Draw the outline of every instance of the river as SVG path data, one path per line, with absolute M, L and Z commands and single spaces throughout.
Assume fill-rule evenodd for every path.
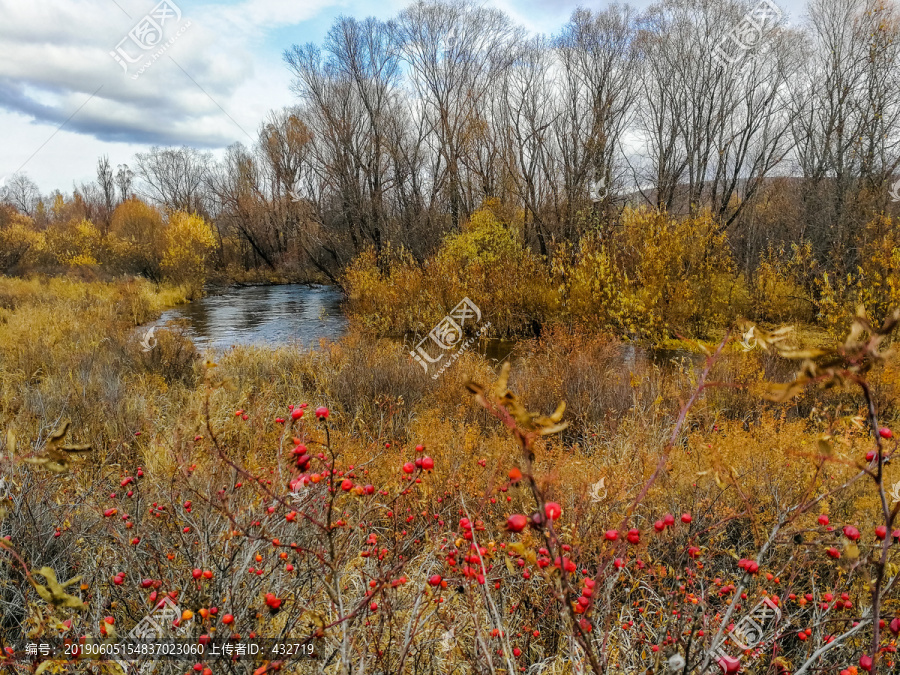
M 239 345 L 276 346 L 292 344 L 307 348 L 316 348 L 322 339 L 335 342 L 348 332 L 348 320 L 342 309 L 343 296 L 340 290 L 331 286 L 296 284 L 285 285 L 233 287 L 164 312 L 154 325 L 161 326 L 170 321 L 181 320 L 185 325 L 184 332 L 201 352 L 208 349 L 220 352 Z M 509 356 L 514 345 L 514 341 L 497 339 L 484 339 L 473 345 L 474 350 L 495 361 L 501 361 Z M 410 339 L 405 341 L 407 351 L 414 348 Z M 398 339 L 398 347 L 404 342 Z
M 334 287 L 315 285 L 290 284 L 286 285 L 234 287 L 164 312 L 156 324 L 161 325 L 174 320 L 184 320 L 186 324 L 185 332 L 199 350 L 210 349 L 222 351 L 236 345 L 281 345 L 292 343 L 307 347 L 316 346 L 322 338 L 335 342 L 347 332 L 348 321 L 341 308 L 343 297 L 340 291 Z

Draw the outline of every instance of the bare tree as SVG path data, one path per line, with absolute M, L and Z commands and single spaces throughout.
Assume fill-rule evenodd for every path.
M 30 217 L 34 217 L 41 199 L 38 186 L 24 173 L 19 172 L 12 175 L 6 182 L 3 191 L 4 201 L 11 204 L 15 207 L 22 213 Z
M 212 158 L 210 153 L 185 146 L 181 148 L 167 148 L 153 147 L 148 153 L 136 153 L 137 174 L 141 179 L 141 191 L 145 197 L 166 207 L 207 216 L 207 208 L 206 181 Z
M 603 195 L 608 195 L 620 178 L 617 161 L 621 154 L 621 141 L 633 112 L 638 91 L 634 73 L 637 54 L 633 42 L 636 17 L 628 6 L 614 5 L 598 13 L 583 9 L 577 10 L 554 43 L 561 67 L 559 103 L 560 111 L 553 127 L 559 150 L 560 181 L 562 189 L 562 202 L 566 210 L 559 217 L 571 224 L 574 209 L 589 202 L 592 184 L 603 185 Z M 575 236 L 570 226 L 564 233 L 568 237 Z
M 495 119 L 504 149 L 503 156 L 515 196 L 524 205 L 526 212 L 525 226 L 527 239 L 536 241 L 542 255 L 548 255 L 549 225 L 545 222 L 546 206 L 550 203 L 559 204 L 557 185 L 558 153 L 554 153 L 550 128 L 558 117 L 557 107 L 550 103 L 555 99 L 551 77 L 553 55 L 545 37 L 534 37 L 523 46 L 514 63 L 504 74 L 500 91 L 499 109 Z
M 117 171 L 115 175 L 115 180 L 116 184 L 119 189 L 119 201 L 123 202 L 129 198 L 132 194 L 132 188 L 134 173 L 127 164 L 121 164 L 117 166 Z
M 108 156 L 104 155 L 98 159 L 97 170 L 97 183 L 103 199 L 104 211 L 101 218 L 103 226 L 104 235 L 108 234 L 112 212 L 115 204 L 115 185 L 113 173 Z
M 870 214 L 886 206 L 885 185 L 900 163 L 900 85 L 894 75 L 900 65 L 898 38 L 898 17 L 896 7 L 878 0 L 811 0 L 806 28 L 807 42 L 810 46 L 807 61 L 796 77 L 798 84 L 793 103 L 796 113 L 793 132 L 797 146 L 796 162 L 804 181 L 805 222 L 810 223 L 809 236 L 820 256 L 831 252 L 851 270 L 856 265 L 850 238 Z M 879 195 L 874 201 L 862 198 L 872 194 Z
M 432 178 L 436 190 L 446 192 L 450 206 L 451 225 L 456 228 L 467 211 L 471 211 L 473 204 L 464 202 L 464 174 L 462 162 L 468 135 L 481 116 L 490 92 L 499 82 L 501 74 L 512 65 L 516 52 L 516 45 L 524 41 L 524 32 L 513 24 L 507 16 L 498 10 L 476 5 L 468 0 L 453 0 L 449 2 L 419 2 L 404 10 L 394 25 L 404 56 L 410 67 L 410 78 L 422 104 L 421 108 L 435 137 L 436 156 Z
M 208 185 L 218 203 L 219 216 L 216 221 L 219 230 L 234 231 L 245 244 L 249 246 L 250 253 L 271 268 L 275 269 L 274 251 L 271 242 L 266 242 L 264 229 L 259 225 L 264 223 L 263 211 L 266 203 L 261 199 L 262 191 L 262 174 L 257 160 L 249 150 L 239 143 L 228 148 L 224 161 L 207 172 Z M 250 261 L 245 258 L 245 267 L 251 267 Z
M 666 0 L 650 8 L 642 19 L 639 39 L 642 67 L 640 77 L 643 93 L 637 127 L 649 160 L 634 174 L 640 190 L 659 206 L 691 213 L 709 207 L 725 229 L 732 225 L 760 186 L 783 162 L 792 147 L 789 75 L 797 68 L 797 54 L 791 46 L 797 39 L 775 20 L 767 24 L 755 45 L 729 66 L 716 58 L 715 50 L 720 40 L 742 21 L 747 8 L 743 3 L 705 0 Z

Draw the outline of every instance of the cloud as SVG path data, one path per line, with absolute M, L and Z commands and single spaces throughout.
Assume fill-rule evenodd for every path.
M 66 129 L 91 135 L 99 140 L 167 144 L 187 143 L 210 147 L 230 144 L 239 138 L 247 142 L 244 130 L 253 135 L 260 107 L 241 103 L 239 96 L 242 89 L 253 88 L 256 68 L 249 42 L 274 15 L 273 3 L 254 0 L 231 6 L 207 5 L 191 11 L 184 2 L 180 23 L 171 20 L 163 24 L 164 40 L 173 41 L 138 78 L 138 63 L 127 63 L 129 58 L 152 58 L 159 46 L 142 51 L 127 35 L 155 5 L 143 2 L 108 1 L 57 0 L 53 12 L 39 3 L 23 3 L 16 0 L 0 0 L 0 90 L 0 107 L 32 117 L 37 123 L 61 124 L 80 108 L 67 124 Z M 128 72 L 110 54 L 119 45 Z M 311 12 L 307 8 L 303 13 L 291 12 L 284 21 Z

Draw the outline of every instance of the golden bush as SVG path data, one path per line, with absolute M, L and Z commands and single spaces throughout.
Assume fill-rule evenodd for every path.
M 804 322 L 813 321 L 815 317 L 815 305 L 806 289 L 808 280 L 815 269 L 815 264 L 809 242 L 802 245 L 793 244 L 789 252 L 783 247 L 777 249 L 769 245 L 764 253 L 756 270 L 753 287 L 753 304 L 755 316 L 760 320 L 776 323 L 799 321 Z
M 44 249 L 54 263 L 68 267 L 95 266 L 99 264 L 103 256 L 103 248 L 102 235 L 96 226 L 89 220 L 81 219 L 52 224 L 46 232 L 44 239 Z
M 143 274 L 154 280 L 160 279 L 160 266 L 165 250 L 164 225 L 162 216 L 157 209 L 133 197 L 119 205 L 111 216 L 110 245 L 112 256 L 117 266 L 124 272 Z
M 461 233 L 448 237 L 434 257 L 419 264 L 406 249 L 386 247 L 379 256 L 373 249 L 362 253 L 348 268 L 344 276 L 351 314 L 359 325 L 382 334 L 398 335 L 427 332 L 465 297 L 470 298 L 480 309 L 496 334 L 522 333 L 531 330 L 533 320 L 542 321 L 550 316 L 554 298 L 549 271 L 539 258 L 526 248 L 488 206 L 473 214 Z
M 677 220 L 660 211 L 628 208 L 623 212 L 621 227 L 604 242 L 596 236 L 583 240 L 573 263 L 557 262 L 555 267 L 567 297 L 569 314 L 576 323 L 613 330 L 626 335 L 658 339 L 677 333 L 695 337 L 704 337 L 713 329 L 735 318 L 748 308 L 748 295 L 745 285 L 737 273 L 725 236 L 708 213 L 692 218 Z
M 900 235 L 897 231 L 898 222 L 882 213 L 869 221 L 857 240 L 858 262 L 855 273 L 849 273 L 844 277 L 832 276 L 825 273 L 815 279 L 817 294 L 816 302 L 819 322 L 836 338 L 845 333 L 855 314 L 857 306 L 862 306 L 869 317 L 876 324 L 883 322 L 893 309 L 900 306 Z
M 1 214 L 5 217 L 0 217 L 0 273 L 8 273 L 20 265 L 25 266 L 39 254 L 44 244 L 44 235 L 33 228 L 33 222 L 25 216 L 13 212 Z
M 165 231 L 165 250 L 162 257 L 161 270 L 165 277 L 177 283 L 185 283 L 201 289 L 205 281 L 207 261 L 209 255 L 215 246 L 216 241 L 211 226 L 201 216 L 176 211 L 170 214 Z

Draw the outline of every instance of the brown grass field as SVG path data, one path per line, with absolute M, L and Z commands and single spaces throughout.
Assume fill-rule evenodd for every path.
M 856 672 L 874 655 L 873 672 L 892 672 L 896 666 L 899 474 L 890 424 L 895 420 L 899 361 L 881 354 L 875 328 L 861 333 L 832 353 L 796 353 L 796 340 L 758 331 L 756 344 L 735 332 L 703 354 L 673 358 L 639 350 L 627 359 L 618 340 L 559 329 L 517 344 L 508 383 L 499 369 L 471 351 L 437 381 L 427 377 L 395 342 L 357 333 L 310 351 L 235 347 L 212 364 L 173 326 L 158 333 L 158 348 L 144 353 L 135 328 L 184 295 L 137 281 L 114 283 L 0 279 L 0 411 L 4 489 L 0 589 L 3 638 L 70 638 L 100 645 L 128 632 L 167 593 L 184 614 L 169 630 L 192 641 L 233 635 L 304 639 L 315 646 L 319 660 L 159 662 L 159 672 L 494 673 L 661 673 L 687 659 L 684 672 L 733 672 L 734 663 L 751 673 Z M 782 616 L 757 647 L 741 650 L 732 632 L 767 597 Z M 116 665 L 83 656 L 73 661 L 52 661 L 49 672 L 121 672 Z M 46 597 L 46 567 L 73 583 Z M 787 392 L 766 383 L 790 381 L 798 371 L 806 376 Z M 91 446 L 80 452 L 60 450 L 64 442 Z M 53 432 L 70 420 L 65 439 Z

